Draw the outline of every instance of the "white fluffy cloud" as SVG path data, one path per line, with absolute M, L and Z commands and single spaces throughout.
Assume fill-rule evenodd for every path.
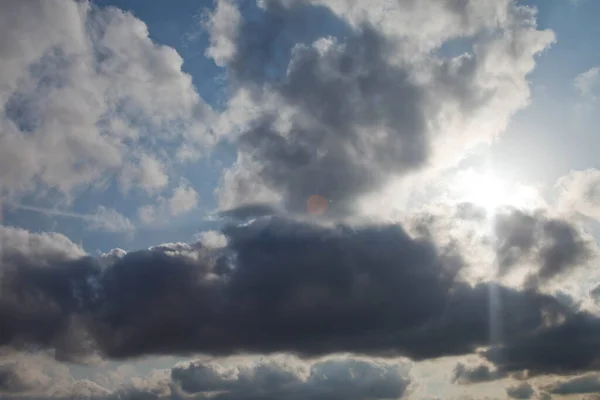
M 169 181 L 163 167 L 149 149 L 145 149 L 143 143 L 179 142 L 184 138 L 201 140 L 205 131 L 203 122 L 211 112 L 196 92 L 189 75 L 181 72 L 182 59 L 173 48 L 156 44 L 149 38 L 146 25 L 134 16 L 115 8 L 99 8 L 86 1 L 59 0 L 50 2 L 41 0 L 28 1 L 10 0 L 0 4 L 0 57 L 4 61 L 0 79 L 0 194 L 14 196 L 41 187 L 54 189 L 67 194 L 78 186 L 96 183 L 122 172 L 122 181 L 149 190 L 161 190 Z M 131 171 L 130 158 L 132 154 L 139 154 L 138 172 Z

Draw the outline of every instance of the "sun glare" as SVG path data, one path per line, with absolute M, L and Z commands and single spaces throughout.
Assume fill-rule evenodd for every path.
M 479 172 L 474 170 L 467 170 L 461 172 L 456 175 L 455 184 L 453 190 L 458 201 L 471 203 L 483 208 L 489 215 L 495 213 L 499 208 L 506 207 L 512 207 L 522 209 L 529 209 L 534 208 L 540 204 L 540 197 L 536 189 L 500 178 L 497 174 L 492 171 Z

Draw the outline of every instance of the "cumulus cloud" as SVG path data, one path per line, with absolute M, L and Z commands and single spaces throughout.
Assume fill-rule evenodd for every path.
M 407 363 L 372 359 L 349 358 L 339 358 L 311 361 L 300 361 L 293 358 L 267 359 L 257 362 L 225 366 L 214 363 L 208 364 L 200 362 L 173 368 L 171 375 L 174 382 L 182 388 L 184 392 L 195 394 L 199 398 L 207 398 L 211 393 L 215 393 L 214 398 L 221 400 L 245 398 L 278 399 L 337 399 L 364 400 L 373 398 L 382 399 L 399 399 L 404 395 L 410 382 Z
M 187 363 L 109 388 L 95 381 L 54 375 L 39 366 L 0 360 L 0 394 L 111 399 L 185 398 L 338 399 L 397 399 L 408 393 L 411 380 L 404 357 L 417 361 L 479 352 L 487 365 L 456 364 L 452 380 L 464 385 L 502 379 L 516 372 L 569 374 L 596 368 L 600 353 L 600 318 L 566 295 L 553 295 L 546 286 L 597 260 L 596 244 L 571 218 L 571 212 L 596 219 L 595 171 L 575 172 L 559 181 L 561 214 L 504 209 L 492 218 L 472 203 L 445 207 L 404 216 L 401 223 L 336 219 L 355 215 L 359 200 L 382 191 L 393 179 L 455 165 L 474 146 L 489 143 L 506 128 L 511 116 L 530 102 L 528 76 L 535 66 L 535 58 L 554 41 L 554 33 L 537 29 L 535 11 L 510 0 L 403 1 L 385 0 L 374 4 L 345 0 L 260 0 L 253 16 L 242 15 L 239 2 L 219 0 L 202 21 L 210 36 L 206 55 L 227 71 L 230 97 L 218 115 L 200 99 L 175 50 L 152 42 L 144 23 L 129 13 L 83 1 L 5 1 L 0 6 L 0 58 L 6 61 L 0 74 L 0 196 L 17 197 L 40 188 L 68 196 L 83 186 L 107 187 L 109 180 L 123 191 L 151 197 L 137 212 L 142 223 L 156 225 L 195 209 L 201 196 L 185 180 L 173 184 L 172 150 L 181 159 L 194 159 L 197 147 L 218 140 L 230 140 L 238 154 L 234 165 L 225 170 L 217 193 L 223 226 L 198 235 L 193 243 L 167 243 L 136 251 L 113 250 L 94 258 L 63 235 L 0 226 L 0 349 L 48 351 L 47 359 L 87 363 L 91 358 L 126 359 L 150 355 L 203 353 L 216 359 Z M 133 222 L 115 210 L 101 206 L 92 214 L 61 213 L 86 220 L 92 229 L 114 232 L 135 230 Z M 556 394 L 581 393 L 598 383 L 590 376 L 560 382 L 548 391 Z M 301 219 L 308 197 L 322 195 L 329 206 L 328 219 Z M 510 398 L 532 398 L 536 391 L 526 381 L 505 391 Z M 597 73 L 590 70 L 575 81 L 582 93 L 588 93 Z M 447 55 L 443 45 L 457 39 L 468 43 L 463 54 Z M 267 355 L 261 361 L 230 361 L 219 357 L 252 354 Z M 518 272 L 526 282 L 507 279 Z M 270 357 L 276 353 L 290 353 L 295 356 Z
M 68 367 L 55 361 L 49 354 L 41 353 L 36 354 L 11 352 L 3 348 L 0 354 L 0 396 L 4 399 L 50 399 L 97 398 L 106 395 L 110 392 L 95 383 L 88 380 L 77 380 L 72 377 Z
M 121 175 L 120 180 L 122 188 L 126 191 L 134 184 L 138 185 L 145 190 L 150 193 L 162 190 L 168 185 L 169 179 L 164 166 L 160 161 L 144 153 L 140 158 L 137 164 L 129 164 L 125 166 Z
M 505 273 L 515 265 L 523 264 L 528 258 L 539 266 L 535 277 L 532 277 L 529 283 L 536 285 L 541 282 L 555 278 L 562 275 L 566 272 L 572 272 L 574 268 L 585 265 L 592 257 L 595 247 L 593 239 L 587 235 L 577 226 L 566 220 L 552 218 L 545 216 L 541 212 L 530 214 L 517 210 L 512 210 L 508 213 L 499 213 L 496 218 L 495 226 L 497 241 L 497 253 L 500 274 Z
M 155 44 L 149 37 L 146 25 L 131 14 L 112 7 L 101 8 L 84 1 L 60 0 L 52 3 L 37 1 L 3 1 L 1 7 L 0 56 L 5 62 L 0 75 L 0 128 L 3 132 L 0 142 L 0 194 L 14 196 L 41 188 L 49 188 L 68 195 L 77 187 L 103 182 L 109 177 L 122 172 L 123 180 L 148 190 L 160 189 L 166 185 L 167 177 L 146 143 L 178 143 L 184 136 L 202 138 L 205 131 L 203 120 L 211 112 L 196 92 L 190 77 L 181 71 L 182 59 L 172 48 Z M 133 171 L 129 158 L 131 154 L 139 155 L 139 170 Z
M 523 382 L 521 383 L 510 387 L 506 390 L 508 397 L 515 399 L 531 399 L 535 393 L 535 391 L 529 382 Z
M 381 189 L 390 179 L 428 166 L 454 162 L 457 154 L 479 143 L 486 142 L 502 131 L 513 113 L 527 104 L 530 91 L 525 77 L 535 66 L 534 57 L 554 40 L 552 32 L 536 30 L 534 11 L 510 2 L 455 2 L 450 5 L 440 2 L 388 2 L 385 7 L 364 7 L 363 3 L 339 1 L 315 1 L 313 5 L 294 1 L 262 1 L 265 23 L 259 25 L 237 15 L 232 2 L 221 3 L 210 17 L 214 52 L 228 55 L 217 60 L 227 66 L 239 92 L 253 100 L 253 107 L 239 107 L 236 94 L 226 115 L 232 122 L 225 133 L 233 136 L 239 148 L 237 164 L 225 174 L 220 194 L 222 206 L 229 208 L 243 203 L 261 201 L 253 196 L 254 192 L 270 193 L 290 210 L 303 210 L 306 199 L 312 194 L 320 194 L 332 202 L 331 214 L 349 212 L 358 197 Z M 313 37 L 302 27 L 313 26 L 304 22 L 312 19 L 317 9 L 321 18 L 329 18 L 329 24 L 346 25 L 347 38 Z M 446 40 L 473 35 L 475 44 L 470 52 L 453 58 L 442 57 L 436 51 Z M 411 21 L 404 24 L 393 23 L 399 31 L 393 31 L 390 14 Z M 228 33 L 223 43 L 216 40 L 224 30 Z M 420 16 L 436 23 L 419 23 Z M 480 32 L 493 32 L 500 34 L 474 36 Z
M 590 340 L 600 328 L 597 318 L 534 290 L 510 288 L 491 283 L 468 284 L 459 278 L 465 264 L 454 247 L 439 247 L 428 239 L 409 236 L 400 225 L 389 224 L 365 226 L 339 225 L 331 226 L 271 217 L 240 225 L 228 225 L 222 232 L 226 239 L 218 245 L 173 243 L 133 252 L 115 251 L 99 260 L 82 254 L 82 250 L 59 236 L 25 236 L 23 242 L 4 242 L 2 257 L 3 276 L 0 300 L 1 344 L 21 347 L 29 342 L 54 350 L 61 359 L 79 359 L 92 353 L 117 358 L 156 354 L 199 352 L 220 355 L 284 352 L 313 356 L 342 352 L 408 357 L 417 360 L 470 353 L 489 344 L 491 317 L 501 318 L 498 346 L 482 354 L 502 371 L 520 370 L 549 371 L 589 368 L 599 353 Z M 490 313 L 491 306 L 501 307 L 502 312 Z M 44 247 L 34 245 L 43 238 L 48 242 Z
M 116 378 L 120 383 L 110 389 L 95 382 L 103 379 L 102 373 L 93 380 L 72 378 L 67 367 L 40 356 L 28 356 L 28 363 L 17 368 L 15 363 L 0 365 L 0 394 L 7 399 L 23 398 L 40 400 L 59 399 L 135 400 L 182 398 L 235 400 L 243 398 L 278 399 L 341 399 L 366 400 L 375 398 L 385 400 L 400 399 L 406 394 L 411 383 L 410 363 L 404 360 L 387 360 L 350 356 L 339 356 L 308 360 L 301 360 L 295 357 L 279 355 L 257 359 L 226 359 L 207 361 L 180 362 L 172 368 L 152 371 L 146 376 L 141 376 L 136 371 L 120 367 L 116 372 L 125 375 Z M 40 371 L 53 365 L 57 370 Z M 35 360 L 42 360 L 41 367 L 34 364 Z M 21 364 L 23 356 L 19 356 Z

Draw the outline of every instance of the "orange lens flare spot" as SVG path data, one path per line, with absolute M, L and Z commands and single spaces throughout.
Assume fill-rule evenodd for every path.
M 325 214 L 328 208 L 328 203 L 327 199 L 322 196 L 318 195 L 313 195 L 308 198 L 306 205 L 308 213 L 312 215 L 321 215 Z

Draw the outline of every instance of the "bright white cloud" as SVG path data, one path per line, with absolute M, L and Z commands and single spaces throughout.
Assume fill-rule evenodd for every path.
M 58 0 L 51 2 L 38 0 L 28 1 L 9 0 L 0 4 L 0 57 L 4 61 L 0 77 L 0 192 L 13 196 L 30 191 L 40 185 L 68 194 L 76 187 L 102 181 L 127 165 L 132 154 L 140 155 L 140 171 L 131 181 L 147 190 L 161 190 L 168 181 L 164 168 L 158 164 L 151 150 L 143 145 L 145 137 L 147 143 L 201 139 L 205 131 L 203 121 L 211 112 L 197 93 L 189 76 L 181 71 L 183 61 L 174 49 L 153 43 L 143 22 L 132 15 L 115 8 L 99 8 L 85 1 Z

